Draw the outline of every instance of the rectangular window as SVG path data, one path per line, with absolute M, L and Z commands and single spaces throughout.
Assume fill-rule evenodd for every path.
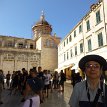
M 9 40 L 7 44 L 8 46 L 9 47 L 13 47 L 13 43 L 10 41 Z
M 64 48 L 65 46 L 65 41 L 64 43 Z
M 69 42 L 71 42 L 72 38 L 71 39 L 71 34 L 69 37 Z
M 99 47 L 102 46 L 103 46 L 103 37 L 102 32 L 98 34 L 98 43 Z
M 100 23 L 101 22 L 100 11 L 97 11 L 96 14 L 96 24 Z
M 67 61 L 69 58 L 69 53 L 67 51 Z
M 37 57 L 35 56 L 33 56 L 33 60 L 36 61 L 37 59 Z
M 8 54 L 8 60 L 13 60 L 14 58 L 14 57 L 12 54 Z
M 22 43 L 19 43 L 18 46 L 18 48 L 23 48 L 24 47 Z
M 83 32 L 82 31 L 82 26 L 80 24 L 79 29 L 79 33 Z
M 90 29 L 90 24 L 89 19 L 86 23 L 87 29 L 88 32 Z
M 88 42 L 88 51 L 91 51 L 92 50 L 91 39 L 89 39 Z
M 64 62 L 66 60 L 66 56 L 64 52 Z
M 75 46 L 75 55 L 77 55 L 77 46 Z
M 67 45 L 68 43 L 68 37 L 67 39 Z
M 30 44 L 30 49 L 33 49 L 33 44 Z
M 72 57 L 73 56 L 72 49 L 70 51 L 70 57 Z
M 80 53 L 84 52 L 83 51 L 83 43 L 80 43 Z
M 74 37 L 76 37 L 76 29 L 74 32 Z

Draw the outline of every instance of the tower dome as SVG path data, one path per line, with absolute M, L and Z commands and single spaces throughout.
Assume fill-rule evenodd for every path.
M 36 26 L 43 25 L 49 25 L 49 24 L 45 19 L 45 17 L 43 11 L 42 12 L 42 13 L 40 17 L 40 19 L 36 24 Z
M 45 20 L 45 17 L 43 11 L 42 12 L 42 13 L 40 17 L 40 19 L 32 28 L 32 29 L 34 33 L 34 38 L 36 38 L 41 35 L 47 34 L 51 34 L 52 30 L 52 28 L 50 24 Z

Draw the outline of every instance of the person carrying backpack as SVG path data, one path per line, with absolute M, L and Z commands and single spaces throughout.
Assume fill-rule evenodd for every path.
M 40 96 L 39 95 L 42 87 L 42 83 L 40 79 L 38 78 L 30 78 L 32 79 L 28 79 L 26 83 L 26 88 L 27 94 L 30 96 L 28 98 L 24 103 L 23 107 L 40 107 Z
M 66 80 L 66 76 L 64 72 L 63 74 L 63 70 L 61 70 L 60 75 L 59 87 L 59 91 L 64 92 L 64 83 Z

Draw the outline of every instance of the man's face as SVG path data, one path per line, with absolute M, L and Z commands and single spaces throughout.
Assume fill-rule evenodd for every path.
M 35 72 L 31 72 L 31 76 L 34 77 L 36 77 L 36 73 Z
M 94 61 L 91 61 L 87 62 L 85 66 L 85 70 L 86 76 L 90 79 L 96 79 L 100 78 L 101 74 L 101 68 L 99 63 Z
M 0 75 L 2 75 L 2 71 L 0 71 Z
M 40 67 L 38 67 L 38 72 L 41 72 L 42 68 Z

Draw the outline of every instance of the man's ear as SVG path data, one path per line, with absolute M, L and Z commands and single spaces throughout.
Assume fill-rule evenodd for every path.
M 101 73 L 101 75 L 103 75 L 104 77 L 105 73 L 103 70 L 103 67 L 101 67 L 101 71 L 100 69 Z
M 102 67 L 100 68 L 101 74 L 102 76 L 103 72 Z

